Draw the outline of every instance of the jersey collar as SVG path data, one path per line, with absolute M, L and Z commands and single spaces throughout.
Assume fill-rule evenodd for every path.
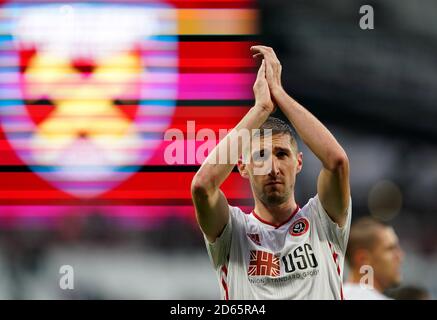
M 295 209 L 287 220 L 278 225 L 271 223 L 263 219 L 253 210 L 252 210 L 251 214 L 258 220 L 262 223 L 273 227 L 276 229 L 277 229 L 286 224 L 293 218 L 300 209 L 299 205 L 297 205 L 296 209 Z

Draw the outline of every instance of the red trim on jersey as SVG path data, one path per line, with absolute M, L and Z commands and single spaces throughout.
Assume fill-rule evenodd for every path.
M 221 269 L 222 275 L 221 279 L 221 283 L 223 287 L 225 294 L 225 300 L 229 300 L 229 296 L 228 287 L 226 280 L 227 280 L 227 276 L 228 272 L 226 264 L 223 264 Z M 229 254 L 227 258 L 229 261 Z
M 225 293 L 225 300 L 229 300 L 229 297 L 227 284 L 224 278 L 222 278 L 222 285 L 224 289 Z
M 333 259 L 335 264 L 336 264 L 337 268 L 337 272 L 339 276 L 340 277 L 341 277 L 341 271 L 340 266 L 337 259 L 338 258 L 338 254 L 334 251 L 333 247 L 329 241 L 328 243 L 329 247 L 332 254 Z M 340 294 L 341 300 L 345 300 L 344 299 L 342 284 L 342 279 L 340 278 Z
M 226 265 L 223 265 L 221 269 L 225 275 L 226 277 L 227 275 L 227 269 Z
M 289 222 L 295 215 L 299 210 L 300 208 L 298 204 L 296 208 L 292 213 L 291 216 L 285 221 L 278 225 L 276 225 L 267 221 L 263 219 L 260 216 L 259 217 L 253 209 L 252 212 L 251 212 L 255 218 L 256 218 L 261 222 L 268 225 L 275 227 L 277 229 L 283 225 Z

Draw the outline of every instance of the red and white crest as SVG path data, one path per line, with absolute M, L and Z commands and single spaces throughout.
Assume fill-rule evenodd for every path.
M 295 236 L 300 236 L 304 234 L 308 231 L 310 223 L 309 222 L 306 218 L 302 217 L 295 221 L 290 227 L 289 231 L 290 235 Z

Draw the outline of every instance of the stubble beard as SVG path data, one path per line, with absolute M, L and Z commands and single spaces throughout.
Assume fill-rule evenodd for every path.
M 286 189 L 282 192 L 277 191 L 275 192 L 264 192 L 264 190 L 263 190 L 257 194 L 258 197 L 261 201 L 266 207 L 274 207 L 282 204 L 288 201 L 291 196 L 291 190 Z

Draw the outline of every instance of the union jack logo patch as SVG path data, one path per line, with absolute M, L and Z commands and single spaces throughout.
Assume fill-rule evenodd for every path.
M 250 250 L 250 259 L 248 271 L 248 276 L 271 276 L 276 277 L 280 276 L 280 262 L 279 258 L 271 253 L 263 251 L 255 250 Z

